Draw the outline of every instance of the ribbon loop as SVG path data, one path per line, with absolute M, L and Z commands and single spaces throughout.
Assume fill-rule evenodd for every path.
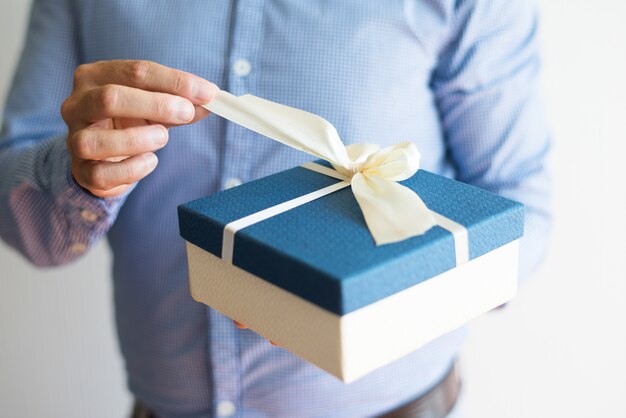
M 361 209 L 367 225 L 377 245 L 396 242 L 422 234 L 436 224 L 433 214 L 414 191 L 395 182 L 410 178 L 419 168 L 420 153 L 412 142 L 404 142 L 381 149 L 374 144 L 356 144 L 344 146 L 334 126 L 324 119 L 312 113 L 283 105 L 251 95 L 236 97 L 225 91 L 219 91 L 214 99 L 204 107 L 214 113 L 260 134 L 331 163 L 335 172 L 349 180 L 356 199 Z

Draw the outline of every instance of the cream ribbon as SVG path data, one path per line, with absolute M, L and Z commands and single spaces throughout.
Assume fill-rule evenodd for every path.
M 336 172 L 348 181 L 362 212 L 369 230 L 377 245 L 397 242 L 422 234 L 438 223 L 435 217 L 416 193 L 410 189 L 397 183 L 414 175 L 419 168 L 420 153 L 412 142 L 403 142 L 384 148 L 371 144 L 357 144 L 344 146 L 334 126 L 324 119 L 312 113 L 280 104 L 251 95 L 235 96 L 221 89 L 210 103 L 202 107 L 224 118 L 284 144 L 330 162 Z

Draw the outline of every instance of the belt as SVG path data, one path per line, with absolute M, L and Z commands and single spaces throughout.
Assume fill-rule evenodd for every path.
M 377 417 L 378 418 L 445 418 L 451 410 L 457 400 L 461 387 L 458 366 L 455 361 L 444 377 L 436 384 L 424 394 L 415 399 L 391 411 Z M 136 400 L 131 417 L 132 418 L 157 418 L 149 409 Z
M 378 417 L 379 418 L 445 418 L 449 413 L 455 404 L 461 389 L 461 383 L 458 365 L 456 360 L 444 377 L 428 391 L 417 398 L 393 410 Z

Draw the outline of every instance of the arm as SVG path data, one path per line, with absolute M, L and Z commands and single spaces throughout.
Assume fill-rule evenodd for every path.
M 157 161 L 154 152 L 167 142 L 167 127 L 196 121 L 208 113 L 195 112 L 193 104 L 207 103 L 214 93 L 216 86 L 190 74 L 146 62 L 126 61 L 101 62 L 77 67 L 80 62 L 76 22 L 68 0 L 36 0 L 33 7 L 26 43 L 7 102 L 0 142 L 0 236 L 35 264 L 43 266 L 67 263 L 81 255 L 108 230 L 132 185 L 155 169 Z M 181 105 L 189 110 L 183 121 L 178 117 Z M 63 101 L 63 120 L 59 113 Z
M 526 205 L 525 235 L 521 242 L 520 259 L 520 277 L 524 278 L 536 267 L 545 250 L 550 223 L 550 182 L 545 162 L 550 142 L 538 85 L 539 66 L 537 36 L 537 16 L 531 2 L 520 0 L 474 0 L 459 2 L 448 44 L 440 55 L 439 64 L 433 75 L 432 84 L 451 160 L 456 167 L 458 179 L 520 202 Z
M 66 148 L 66 128 L 59 115 L 60 101 L 71 92 L 72 73 L 78 62 L 75 23 L 68 4 L 61 1 L 36 1 L 32 8 L 26 42 L 6 104 L 0 141 L 0 237 L 37 265 L 55 265 L 67 262 L 77 257 L 106 231 L 114 218 L 122 199 L 108 201 L 90 196 L 73 182 L 69 171 L 70 161 Z

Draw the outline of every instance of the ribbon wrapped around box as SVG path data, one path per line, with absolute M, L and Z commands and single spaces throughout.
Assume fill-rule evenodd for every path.
M 524 205 L 460 182 L 419 169 L 419 153 L 413 143 L 405 142 L 381 150 L 376 145 L 358 144 L 344 147 L 333 126 L 319 116 L 249 95 L 235 97 L 222 90 L 207 107 L 214 113 L 268 137 L 322 159 L 181 205 L 179 209 L 180 234 L 187 242 L 191 294 L 197 299 L 348 383 L 403 356 L 485 312 L 510 300 L 516 294 L 518 242 L 523 233 Z

